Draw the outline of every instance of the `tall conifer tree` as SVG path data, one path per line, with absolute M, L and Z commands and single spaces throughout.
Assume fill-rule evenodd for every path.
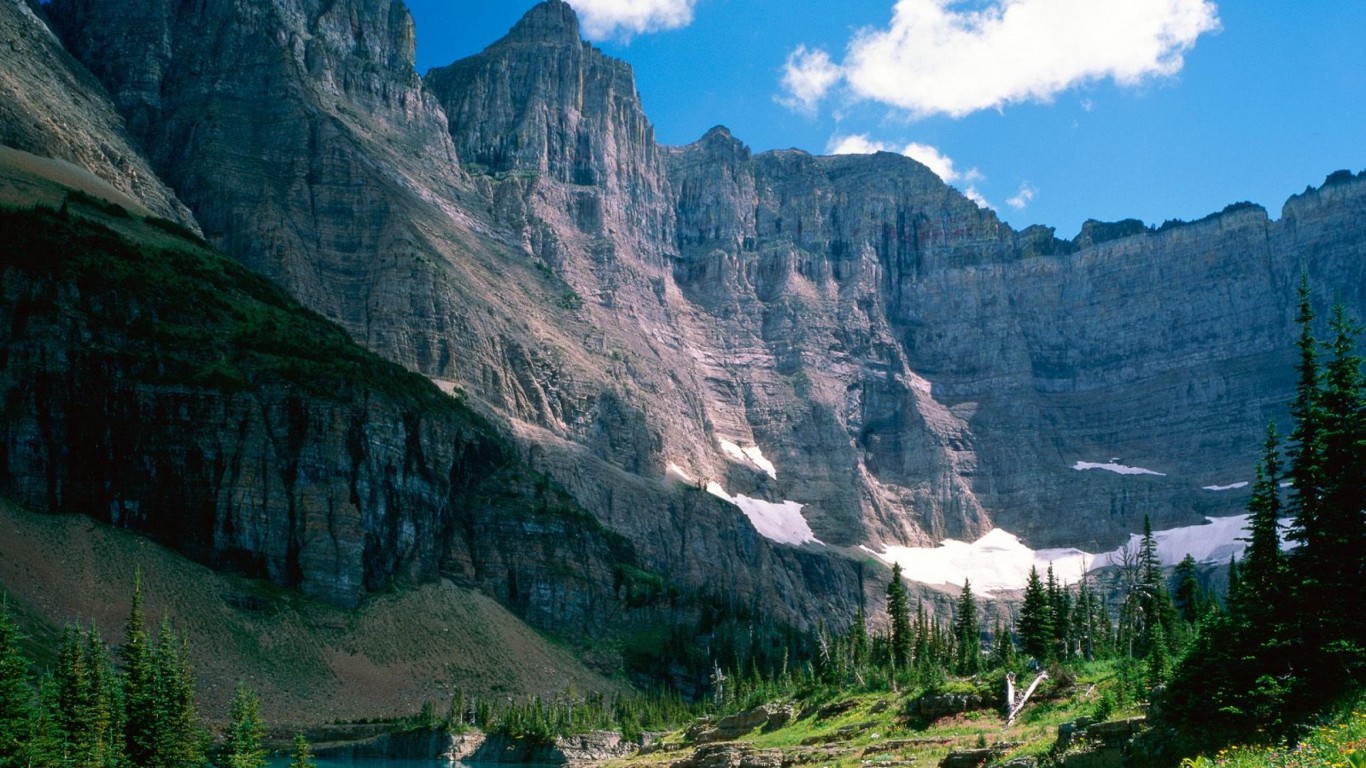
M 891 623 L 891 654 L 894 666 L 899 671 L 906 670 L 910 660 L 913 640 L 910 619 L 908 594 L 899 563 L 894 565 L 891 579 L 887 588 L 887 598 L 888 612 Z
M 956 650 L 956 670 L 959 675 L 975 675 L 980 671 L 981 655 L 980 630 L 977 614 L 977 605 L 969 582 L 966 578 L 957 604 L 954 625 L 954 635 Z
M 25 765 L 22 745 L 27 739 L 32 715 L 33 695 L 28 678 L 28 663 L 20 648 L 20 636 L 18 628 L 10 615 L 7 597 L 0 596 L 0 768 L 18 768 Z
M 1025 591 L 1023 605 L 1018 629 L 1024 653 L 1042 661 L 1049 659 L 1053 638 L 1053 627 L 1051 621 L 1051 607 L 1047 591 L 1035 567 L 1031 568 Z

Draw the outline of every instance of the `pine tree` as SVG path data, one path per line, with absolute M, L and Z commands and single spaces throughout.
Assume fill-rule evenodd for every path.
M 869 648 L 867 629 L 867 621 L 863 606 L 860 604 L 857 609 L 855 618 L 850 632 L 851 658 L 853 664 L 856 669 L 860 669 L 867 663 Z
M 224 735 L 226 768 L 265 768 L 267 753 L 264 744 L 266 729 L 260 714 L 259 702 L 254 692 L 244 684 L 239 682 L 230 711 L 230 720 Z M 541 708 L 537 706 L 536 710 L 539 715 Z
M 911 657 L 913 640 L 910 619 L 908 593 L 903 579 L 900 564 L 894 564 L 892 576 L 887 588 L 887 598 L 888 612 L 891 623 L 891 652 L 894 668 L 899 671 L 906 670 Z
M 1306 603 L 1318 605 L 1327 642 L 1365 638 L 1360 617 L 1351 615 L 1362 610 L 1363 551 L 1366 547 L 1366 479 L 1362 455 L 1366 446 L 1366 386 L 1363 382 L 1362 359 L 1354 350 L 1361 328 L 1347 318 L 1345 309 L 1339 304 L 1333 308 L 1331 327 L 1333 337 L 1327 348 L 1333 353 L 1325 368 L 1321 395 L 1322 501 L 1305 547 L 1306 575 L 1314 579 L 1319 587 L 1306 596 Z
M 85 652 L 90 686 L 89 700 L 90 704 L 85 716 L 90 740 L 90 759 L 87 764 L 93 768 L 119 768 L 125 761 L 124 736 L 124 704 L 121 686 L 110 658 L 108 648 L 96 629 L 92 629 L 87 636 Z
M 1049 660 L 1053 637 L 1053 627 L 1051 621 L 1051 607 L 1046 589 L 1035 567 L 1031 567 L 1029 578 L 1027 582 L 1018 630 L 1024 653 L 1042 661 Z
M 30 720 L 23 752 L 24 765 L 33 768 L 66 768 L 73 763 L 60 722 L 59 699 L 56 679 L 51 675 L 47 675 L 40 681 L 37 703 Z
M 1148 655 L 1148 681 L 1150 689 L 1156 688 L 1166 682 L 1171 670 L 1170 656 L 1167 639 L 1162 624 L 1158 622 L 1152 630 L 1151 649 Z
M 1313 334 L 1312 325 L 1315 317 L 1312 307 L 1307 272 L 1302 272 L 1299 290 L 1299 306 L 1296 318 L 1300 328 L 1297 390 L 1290 410 L 1297 424 L 1291 434 L 1290 463 L 1289 475 L 1292 483 L 1290 503 L 1292 522 L 1287 538 L 1307 546 L 1314 535 L 1322 494 L 1323 452 L 1322 435 L 1323 418 L 1320 388 L 1321 376 L 1318 359 L 1318 343 Z
M 956 649 L 956 672 L 961 675 L 976 675 L 980 670 L 981 655 L 980 634 L 976 603 L 969 582 L 966 578 L 957 604 L 954 625 L 954 637 Z
M 1014 640 L 998 615 L 995 622 L 992 635 L 992 648 L 993 660 L 996 665 L 1007 670 L 1012 670 L 1016 662 L 1016 652 Z
M 1182 621 L 1191 626 L 1195 625 L 1204 612 L 1203 592 L 1199 582 L 1197 565 L 1192 555 L 1187 554 L 1174 569 L 1175 588 L 1173 598 Z
M 927 672 L 934 663 L 932 649 L 933 639 L 923 601 L 918 600 L 914 628 L 914 661 L 916 668 L 922 672 Z
M 148 765 L 152 768 L 198 768 L 204 764 L 205 736 L 200 724 L 194 695 L 194 682 L 188 659 L 188 651 L 167 620 L 162 621 L 152 652 L 155 675 L 155 684 L 151 756 Z
M 0 597 L 0 768 L 18 768 L 25 765 L 23 745 L 27 740 L 33 709 L 32 702 L 33 694 L 28 681 L 28 662 L 21 651 L 19 630 L 10 615 L 7 597 Z
M 129 763 L 136 768 L 145 768 L 153 763 L 152 753 L 156 739 L 155 707 L 156 683 L 151 642 L 146 632 L 143 599 L 141 569 L 135 571 L 131 610 L 124 631 L 124 643 L 120 653 L 123 674 L 126 717 L 125 742 Z
M 1077 598 L 1073 607 L 1071 623 L 1076 641 L 1077 647 L 1083 658 L 1090 661 L 1095 659 L 1097 650 L 1096 644 L 1095 607 L 1093 603 L 1093 594 L 1084 575 L 1078 591 Z
M 1241 602 L 1240 608 L 1244 611 L 1261 617 L 1254 630 L 1260 632 L 1273 632 L 1274 628 L 1267 625 L 1276 609 L 1284 600 L 1285 574 L 1284 561 L 1280 547 L 1279 522 L 1282 512 L 1279 489 L 1281 474 L 1278 438 L 1273 421 L 1268 427 L 1263 456 L 1258 465 L 1252 495 L 1248 505 L 1250 530 L 1247 549 L 1241 564 L 1239 594 L 1232 596 L 1234 602 Z
M 309 743 L 302 733 L 295 735 L 292 758 L 289 768 L 316 768 L 316 764 L 313 759 L 311 749 Z

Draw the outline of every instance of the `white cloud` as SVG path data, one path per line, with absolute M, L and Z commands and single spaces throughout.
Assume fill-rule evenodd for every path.
M 628 37 L 633 35 L 687 27 L 693 21 L 693 8 L 697 0 L 568 0 L 580 17 L 583 33 L 588 39 L 601 40 L 615 36 Z
M 1192 48 L 1200 35 L 1219 29 L 1217 7 L 1208 0 L 990 0 L 968 3 L 957 0 L 897 0 L 889 28 L 861 30 L 850 43 L 843 64 L 837 64 L 821 51 L 821 87 L 797 90 L 804 82 L 793 78 L 794 68 L 809 72 L 812 52 L 800 47 L 789 58 L 782 86 L 790 96 L 782 100 L 810 112 L 842 79 L 853 98 L 879 102 L 903 109 L 918 117 L 941 114 L 957 117 L 1018 102 L 1049 101 L 1059 93 L 1085 83 L 1111 79 L 1123 86 L 1134 86 L 1154 77 L 1174 76 L 1184 67 L 1184 53 Z
M 849 154 L 872 154 L 878 152 L 889 152 L 901 154 L 916 160 L 927 167 L 948 184 L 962 179 L 970 182 L 983 180 L 982 174 L 975 168 L 965 173 L 959 173 L 955 168 L 954 161 L 935 147 L 930 145 L 913 142 L 900 146 L 887 142 L 872 140 L 866 133 L 832 137 L 826 149 L 832 155 Z
M 981 208 L 994 210 L 995 208 L 985 197 L 984 195 L 977 190 L 975 186 L 970 186 L 964 191 L 964 195 L 975 203 Z
M 1009 206 L 1018 210 L 1024 209 L 1035 197 L 1037 193 L 1037 189 L 1027 182 L 1023 182 L 1016 195 L 1010 198 L 1006 201 Z
M 783 90 L 789 95 L 779 97 L 778 101 L 791 109 L 813 115 L 819 103 L 842 76 L 840 68 L 834 64 L 827 52 L 821 49 L 811 50 L 799 45 L 787 58 L 782 79 Z

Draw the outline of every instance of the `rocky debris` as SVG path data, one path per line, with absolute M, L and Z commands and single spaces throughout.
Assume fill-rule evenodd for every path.
M 1121 746 L 1126 744 L 1145 727 L 1147 718 L 1140 716 L 1131 718 L 1091 724 L 1086 729 L 1087 738 L 1108 746 Z
M 475 730 L 453 735 L 443 729 L 420 729 L 413 731 L 384 734 L 355 743 L 320 746 L 316 751 L 320 757 L 344 759 L 379 759 L 424 761 L 439 760 L 453 762 L 556 765 L 583 765 L 628 757 L 640 751 L 640 742 L 626 739 L 617 731 L 598 731 L 556 738 L 550 743 L 487 734 Z
M 1092 718 L 1084 717 L 1074 721 L 1061 723 L 1058 727 L 1058 733 L 1054 749 L 1058 751 L 1066 750 L 1075 738 L 1086 733 L 1087 728 L 1095 722 Z
M 1146 717 L 1136 717 L 1124 719 L 1094 723 L 1082 721 L 1061 724 L 1052 754 L 1059 755 L 1058 762 L 1065 768 L 1118 768 L 1126 764 L 1130 748 L 1135 738 L 1146 728 Z
M 962 749 L 952 751 L 942 759 L 939 764 L 940 768 L 980 768 L 999 753 L 995 748 L 979 748 L 977 749 Z
M 782 751 L 778 749 L 759 749 L 747 743 L 725 742 L 701 746 L 689 757 L 672 764 L 672 768 L 782 768 L 784 759 Z
M 812 764 L 816 763 L 827 764 L 840 761 L 854 752 L 852 748 L 831 746 L 817 749 L 789 749 L 784 752 L 783 765 Z
M 641 742 L 626 739 L 619 731 L 595 731 L 588 733 L 556 738 L 554 742 L 554 748 L 562 757 L 562 762 L 570 764 L 596 763 L 625 757 L 638 753 L 641 748 Z
M 953 743 L 957 739 L 949 738 L 908 738 L 904 739 L 891 739 L 877 742 L 864 747 L 863 751 L 865 755 L 902 751 L 930 746 L 938 746 Z
M 843 699 L 817 708 L 806 708 L 799 714 L 798 719 L 806 719 L 812 716 L 819 720 L 825 720 L 840 716 L 849 712 L 856 708 L 860 703 L 855 699 Z
M 781 727 L 791 720 L 794 711 L 791 705 L 767 704 L 724 717 L 714 722 L 704 720 L 693 724 L 686 733 L 687 741 L 699 744 L 734 740 L 757 729 L 773 730 Z
M 946 693 L 942 694 L 927 694 L 917 699 L 912 705 L 912 710 L 926 720 L 934 720 L 948 716 L 981 709 L 990 705 L 982 696 L 977 694 Z

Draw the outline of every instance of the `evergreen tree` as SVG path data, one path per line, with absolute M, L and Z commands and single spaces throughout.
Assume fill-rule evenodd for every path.
M 907 670 L 911 655 L 913 642 L 910 618 L 908 593 L 903 579 L 900 564 L 894 564 L 891 580 L 887 588 L 887 608 L 891 624 L 891 654 L 894 668 L 899 671 Z
M 1252 629 L 1261 633 L 1273 633 L 1279 631 L 1271 625 L 1273 614 L 1284 599 L 1285 569 L 1280 545 L 1279 522 L 1282 512 L 1279 489 L 1282 473 L 1274 421 L 1268 428 L 1263 456 L 1257 468 L 1252 495 L 1248 505 L 1250 530 L 1247 549 L 1241 564 L 1239 593 L 1230 597 L 1240 611 L 1259 617 Z
M 1289 477 L 1292 483 L 1290 503 L 1292 522 L 1287 538 L 1307 546 L 1317 529 L 1316 522 L 1322 495 L 1323 450 L 1322 435 L 1323 417 L 1320 399 L 1320 372 L 1318 358 L 1318 343 L 1313 334 L 1314 315 L 1306 272 L 1302 272 L 1299 290 L 1299 306 L 1296 319 L 1300 327 L 1297 389 L 1291 409 L 1296 425 L 1291 434 Z
M 51 674 L 42 679 L 39 687 L 37 704 L 32 713 L 23 752 L 24 764 L 30 768 L 66 768 L 72 764 L 65 736 L 60 725 L 59 699 L 56 680 Z
M 1192 555 L 1187 554 L 1174 569 L 1175 588 L 1173 598 L 1182 621 L 1191 626 L 1195 625 L 1204 612 L 1204 596 L 1199 582 L 1197 565 Z
M 205 763 L 205 735 L 200 725 L 194 695 L 194 682 L 188 659 L 188 651 L 167 621 L 163 620 L 153 647 L 153 664 L 155 672 L 155 684 L 151 754 L 149 764 L 153 768 L 198 768 Z
M 10 615 L 7 598 L 0 596 L 0 768 L 18 768 L 26 764 L 23 747 L 29 735 L 30 721 L 33 715 L 32 701 L 33 695 L 28 682 L 28 663 L 21 650 L 19 630 Z
M 225 768 L 265 768 L 267 753 L 264 744 L 266 729 L 260 714 L 259 702 L 254 692 L 244 684 L 239 682 L 230 711 L 230 720 L 225 733 Z M 539 699 L 534 708 L 537 716 L 544 717 Z M 538 731 L 548 730 L 539 727 Z
M 966 578 L 957 604 L 954 625 L 954 637 L 956 649 L 956 672 L 961 675 L 976 675 L 980 670 L 981 655 L 980 634 L 976 602 L 969 582 Z
M 1331 322 L 1332 340 L 1327 347 L 1332 355 L 1325 368 L 1321 395 L 1322 497 L 1313 528 L 1307 531 L 1303 563 L 1305 580 L 1312 584 L 1304 602 L 1317 606 L 1326 641 L 1366 640 L 1359 613 L 1362 609 L 1363 552 L 1366 548 L 1366 467 L 1366 387 L 1363 383 L 1362 360 L 1354 348 L 1361 329 L 1347 318 L 1344 307 L 1336 305 Z
M 869 646 L 867 630 L 867 621 L 863 606 L 860 604 L 857 609 L 856 614 L 850 633 L 851 659 L 853 665 L 856 669 L 861 668 L 867 663 L 869 650 Z
M 1065 584 L 1058 583 L 1054 576 L 1053 569 L 1050 563 L 1048 571 L 1051 621 L 1053 625 L 1053 656 L 1058 659 L 1067 659 L 1071 657 L 1073 645 L 1072 616 L 1072 601 L 1070 592 Z
M 1079 652 L 1086 661 L 1094 660 L 1097 655 L 1097 644 L 1096 607 L 1093 594 L 1084 575 L 1073 609 L 1071 623 Z
M 1051 607 L 1046 589 L 1035 567 L 1031 568 L 1025 591 L 1018 631 L 1024 653 L 1042 661 L 1049 660 L 1053 637 L 1053 629 L 1051 621 Z
M 1016 650 L 1014 640 L 998 615 L 993 629 L 992 640 L 992 646 L 993 660 L 996 665 L 1007 670 L 1013 669 L 1016 663 Z
M 74 626 L 70 625 L 65 628 L 54 671 L 56 728 L 62 743 L 62 753 L 83 765 L 90 756 L 83 753 L 82 748 L 85 744 L 85 716 L 89 706 L 89 678 L 85 663 L 85 656 L 80 631 Z
M 124 682 L 124 692 L 126 716 L 125 741 L 129 763 L 136 768 L 145 768 L 153 763 L 152 751 L 155 745 L 156 679 L 151 642 L 146 632 L 143 599 L 141 569 L 135 571 L 131 611 L 124 630 L 124 643 L 120 653 Z
M 107 646 L 97 631 L 93 629 L 86 635 L 86 667 L 89 673 L 89 707 L 85 715 L 88 732 L 90 758 L 87 764 L 93 768 L 117 768 L 124 763 L 124 704 L 120 682 L 114 669 Z
M 316 764 L 313 759 L 311 749 L 309 743 L 302 733 L 295 735 L 292 758 L 289 768 L 316 768 Z
M 1149 688 L 1154 689 L 1166 682 L 1170 672 L 1171 663 L 1165 631 L 1162 624 L 1158 623 L 1154 626 L 1151 642 L 1151 649 L 1148 655 L 1148 676 Z
M 918 600 L 914 628 L 914 658 L 917 669 L 925 673 L 934 663 L 932 651 L 933 639 L 926 612 L 922 601 Z

